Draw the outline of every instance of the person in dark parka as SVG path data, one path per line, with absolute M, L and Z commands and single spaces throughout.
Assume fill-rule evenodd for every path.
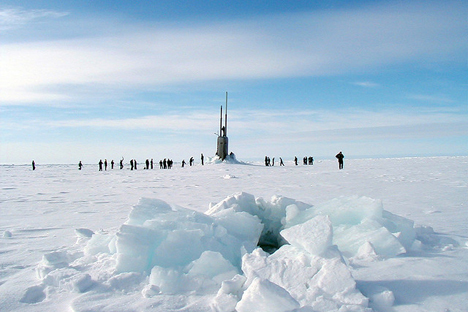
M 340 170 L 343 169 L 344 165 L 344 160 L 343 162 L 344 156 L 341 151 L 336 155 L 337 160 L 338 158 L 339 168 Z

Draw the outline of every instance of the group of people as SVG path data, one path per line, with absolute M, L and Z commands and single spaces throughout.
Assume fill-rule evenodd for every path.
M 266 156 L 265 157 L 265 166 L 274 166 L 275 164 L 275 159 L 274 157 L 270 159 L 270 157 Z M 279 158 L 280 162 L 279 165 L 282 166 L 284 166 L 284 163 L 281 157 Z
M 99 171 L 102 171 L 103 169 L 103 164 L 104 166 L 104 170 L 108 171 L 107 170 L 108 164 L 107 159 L 104 160 L 104 162 L 101 160 L 103 159 L 101 159 L 98 164 L 99 164 Z M 114 161 L 113 159 L 110 163 L 111 165 L 111 169 L 115 168 L 114 167 Z M 79 163 L 79 170 L 81 170 L 82 166 L 81 160 Z
M 338 160 L 339 168 L 340 170 L 344 168 L 344 156 L 341 151 L 335 156 Z M 306 156 L 304 157 L 303 158 L 303 165 L 313 165 L 314 161 L 314 158 L 310 156 Z M 274 156 L 271 160 L 268 156 L 265 156 L 265 166 L 274 166 L 274 162 L 275 160 Z M 294 160 L 294 162 L 297 167 L 298 164 L 298 159 L 295 155 Z M 282 159 L 280 156 L 280 166 L 284 166 L 284 164 Z
M 303 165 L 313 165 L 314 159 L 313 157 L 309 156 L 310 157 L 305 156 L 304 158 L 303 156 Z M 296 166 L 298 165 L 298 159 L 295 155 L 294 161 Z
M 159 161 L 159 165 L 160 169 L 171 169 L 174 163 L 172 159 L 164 159 Z M 99 167 L 99 171 L 107 171 L 108 162 L 106 158 L 103 162 L 102 159 L 98 162 Z M 144 169 L 148 170 L 150 169 L 154 169 L 154 163 L 153 159 L 146 159 Z M 134 159 L 130 159 L 130 170 L 137 170 L 138 162 Z M 189 158 L 189 166 L 193 166 L 195 162 L 194 157 Z M 120 169 L 124 169 L 124 163 L 123 165 L 124 157 L 120 161 Z M 200 159 L 201 161 L 201 165 L 204 165 L 204 156 L 202 152 Z M 79 161 L 78 168 L 80 170 L 82 169 L 83 165 L 81 161 Z M 114 160 L 110 161 L 111 169 L 114 169 Z M 186 163 L 183 159 L 180 166 L 184 167 Z M 35 164 L 33 160 L 33 170 L 35 170 Z
M 173 165 L 173 160 L 164 158 L 166 159 L 159 161 L 160 169 L 171 169 Z M 344 168 L 344 156 L 341 151 L 335 156 L 338 160 L 339 168 L 340 170 Z M 274 166 L 275 162 L 275 157 L 271 158 L 265 155 L 265 166 Z M 305 156 L 303 159 L 303 165 L 313 165 L 314 160 L 313 157 L 309 157 Z M 103 171 L 103 164 L 104 166 L 104 170 L 107 171 L 108 163 L 106 158 L 103 163 L 102 159 L 98 163 L 99 167 L 99 171 Z M 145 164 L 145 169 L 153 169 L 154 165 L 153 159 L 146 159 Z M 133 158 L 130 162 L 131 170 L 137 170 L 137 161 Z M 125 168 L 123 163 L 124 159 L 123 156 L 119 164 L 121 169 Z M 194 162 L 194 158 L 192 156 L 189 160 L 189 165 L 193 166 Z M 204 156 L 202 152 L 200 159 L 201 161 L 201 165 L 204 165 Z M 279 158 L 280 162 L 279 165 L 284 167 L 284 163 L 281 157 Z M 32 170 L 36 170 L 35 162 L 33 159 L 32 164 Z M 82 169 L 83 165 L 81 161 L 79 161 L 78 168 L 80 170 Z M 114 169 L 114 160 L 110 161 L 111 169 Z M 185 160 L 182 160 L 181 165 L 183 168 L 186 164 Z M 298 160 L 295 156 L 294 160 L 296 167 L 298 164 Z
M 164 159 L 159 161 L 160 169 L 171 169 L 173 165 L 173 160 L 171 159 L 166 159 L 166 158 Z M 151 169 L 153 169 L 152 166 Z

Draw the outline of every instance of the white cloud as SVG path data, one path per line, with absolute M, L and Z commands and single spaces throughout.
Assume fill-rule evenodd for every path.
M 459 144 L 455 153 L 466 153 L 466 138 L 468 134 L 467 112 L 452 109 L 401 108 L 392 110 L 374 111 L 352 109 L 336 111 L 328 110 L 231 110 L 228 123 L 230 142 L 230 149 L 241 157 L 260 157 L 266 155 L 314 155 L 332 153 L 342 149 L 357 155 L 375 155 L 376 145 L 389 149 L 410 140 L 428 140 L 432 142 L 456 140 L 465 142 Z M 0 125 L 1 140 L 0 149 L 7 151 L 0 161 L 11 162 L 22 159 L 27 155 L 40 155 L 52 162 L 69 161 L 78 155 L 92 160 L 103 155 L 134 155 L 139 158 L 149 155 L 160 155 L 155 157 L 173 157 L 177 159 L 198 151 L 205 151 L 207 155 L 214 150 L 216 139 L 213 134 L 218 130 L 219 115 L 215 112 L 208 114 L 202 111 L 192 111 L 185 114 L 173 113 L 130 118 L 61 119 L 53 120 L 54 116 L 40 118 L 31 114 L 31 120 L 3 121 Z M 446 151 L 438 150 L 436 144 L 429 153 L 454 153 L 454 150 Z M 64 155 L 60 161 L 53 157 L 58 157 L 55 151 L 59 151 Z M 410 153 L 412 149 L 394 151 L 394 153 Z M 53 142 L 47 137 L 53 133 Z M 54 155 L 49 155 L 52 149 Z
M 351 84 L 359 86 L 366 88 L 373 88 L 381 86 L 377 83 L 372 82 L 368 81 L 357 81 L 359 82 L 354 82 Z
M 18 8 L 12 7 L 7 8 L 0 8 L 0 32 L 21 26 L 41 19 L 58 18 L 66 16 L 70 13 L 66 12 L 61 12 L 49 10 L 25 10 Z
M 207 114 L 197 113 L 186 116 L 182 115 L 172 115 L 168 114 L 163 116 L 146 116 L 137 118 L 117 119 L 104 119 L 98 118 L 94 119 L 54 121 L 48 122 L 47 125 L 53 127 L 59 127 L 76 128 L 80 127 L 93 128 L 103 128 L 127 130 L 132 130 L 143 129 L 149 131 L 155 130 L 162 131 L 178 132 L 195 131 L 212 131 L 216 130 L 217 120 L 218 117 L 216 113 L 211 115 Z
M 346 133 L 360 137 L 383 136 L 403 136 L 411 133 L 424 137 L 431 136 L 438 130 L 442 136 L 454 133 L 468 135 L 467 130 L 466 113 L 442 108 L 437 111 L 432 108 L 416 108 L 392 110 L 373 111 L 354 109 L 336 111 L 324 110 L 254 110 L 230 111 L 228 123 L 229 133 L 239 137 L 270 137 L 283 140 L 298 139 L 334 137 L 338 133 Z M 181 134 L 188 133 L 203 133 L 210 136 L 218 130 L 219 115 L 215 113 L 210 114 L 200 111 L 193 111 L 186 114 L 170 114 L 145 116 L 134 118 L 108 118 L 53 120 L 34 120 L 27 123 L 27 127 L 74 128 L 83 128 L 93 132 L 104 130 L 142 130 L 150 132 Z M 2 128 L 15 128 L 15 123 L 6 123 Z M 439 130 L 433 125 L 453 125 L 451 126 L 441 126 Z M 430 130 L 425 133 L 417 129 L 422 128 Z
M 234 21 L 189 27 L 170 27 L 124 24 L 111 32 L 105 29 L 97 29 L 88 38 L 53 40 L 2 44 L 2 57 L 0 61 L 0 105 L 11 105 L 17 103 L 50 102 L 56 100 L 65 101 L 68 97 L 66 89 L 57 86 L 101 86 L 120 90 L 224 79 L 235 80 L 342 74 L 358 71 L 371 71 L 385 65 L 428 60 L 445 60 L 464 61 L 466 27 L 465 16 L 466 5 L 455 2 L 453 6 L 436 2 L 419 2 L 414 4 L 380 5 L 351 10 L 329 11 L 271 16 L 248 20 Z M 36 18 L 66 14 L 46 11 L 4 13 L 4 25 L 12 25 Z

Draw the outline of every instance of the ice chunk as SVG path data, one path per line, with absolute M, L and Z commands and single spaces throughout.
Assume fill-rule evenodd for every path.
M 150 284 L 158 287 L 161 292 L 165 294 L 172 294 L 183 293 L 189 288 L 187 276 L 178 270 L 170 268 L 165 268 L 156 266 L 152 268 L 151 273 L 149 279 Z
M 99 253 L 109 253 L 111 252 L 110 248 L 110 244 L 111 242 L 114 238 L 113 236 L 107 233 L 101 233 L 97 232 L 99 233 L 94 233 L 91 238 L 87 243 L 84 249 L 84 253 L 87 255 L 95 255 Z
M 216 312 L 231 312 L 236 311 L 235 309 L 237 304 L 239 300 L 235 295 L 223 293 L 218 293 L 216 297 L 213 300 L 210 305 L 211 311 Z
M 76 276 L 73 282 L 73 288 L 76 292 L 83 293 L 89 290 L 95 283 L 89 274 L 81 274 L 77 276 Z
M 237 212 L 233 209 L 221 210 L 215 215 L 211 216 L 191 210 L 172 207 L 162 201 L 156 200 L 142 199 L 133 209 L 127 221 L 120 229 L 116 235 L 115 248 L 117 255 L 117 272 L 150 272 L 154 266 L 167 267 L 182 267 L 199 258 L 202 253 L 207 250 L 217 251 L 222 254 L 223 258 L 240 268 L 240 261 L 242 254 L 246 251 L 252 251 L 256 246 L 263 226 L 257 217 L 241 211 Z M 112 252 L 112 246 L 109 242 L 109 251 Z M 248 198 L 243 200 L 249 202 Z
M 117 259 L 117 264 L 116 271 L 120 273 L 125 272 L 137 272 L 150 271 L 152 259 L 155 247 L 161 243 L 165 235 L 164 232 L 151 229 L 145 227 L 123 224 L 116 235 L 117 237 L 116 243 Z
M 297 205 L 293 204 L 286 206 L 286 217 L 282 220 L 282 224 L 284 225 L 291 222 L 291 220 L 292 220 L 297 217 L 300 213 L 301 212 Z
M 205 236 L 202 230 L 195 229 L 195 230 L 188 229 L 186 230 L 175 230 L 167 234 L 167 236 L 155 250 L 152 256 L 154 259 L 150 261 L 151 265 L 156 265 L 165 267 L 184 266 L 194 260 L 199 258 L 204 249 L 202 242 L 202 238 Z
M 56 269 L 65 268 L 69 266 L 70 257 L 66 251 L 56 251 L 50 253 L 44 254 L 42 260 L 36 269 L 36 273 L 39 278 L 43 279 L 52 271 Z
M 252 215 L 258 215 L 258 207 L 255 200 L 254 196 L 250 194 L 242 192 L 228 197 L 222 201 L 215 205 L 210 208 L 206 213 L 208 215 L 212 215 L 223 210 L 231 208 L 238 212 L 243 211 L 247 212 Z
M 367 300 L 356 288 L 355 282 L 350 273 L 347 267 L 343 262 L 339 252 L 327 252 L 327 258 L 312 255 L 303 249 L 290 245 L 285 245 L 278 249 L 274 254 L 270 255 L 258 249 L 251 253 L 244 255 L 243 259 L 242 270 L 247 278 L 246 286 L 249 286 L 255 278 L 259 278 L 267 280 L 278 285 L 287 290 L 294 299 L 299 302 L 301 306 L 313 306 L 321 296 L 327 297 L 328 306 L 334 305 L 338 308 L 345 305 L 354 305 L 362 307 L 367 307 Z
M 232 279 L 238 272 L 237 269 L 218 252 L 206 251 L 202 253 L 199 259 L 195 260 L 186 267 L 187 275 L 190 277 L 203 276 L 207 277 L 211 279 L 220 285 L 223 281 Z
M 326 215 L 330 218 L 333 228 L 333 241 L 346 256 L 350 257 L 354 257 L 361 246 L 367 242 L 371 242 L 376 253 L 381 256 L 392 257 L 406 252 L 406 248 L 411 248 L 416 237 L 416 233 L 413 227 L 413 221 L 395 215 L 384 210 L 380 201 L 365 197 L 352 196 L 334 199 L 330 201 L 299 212 L 293 208 L 285 220 L 285 229 L 290 228 L 307 222 L 317 216 L 322 215 Z
M 397 237 L 399 241 L 406 249 L 410 249 L 413 243 L 416 238 L 416 232 L 414 228 L 414 221 L 400 216 L 396 215 L 384 210 L 383 213 L 383 217 L 381 220 L 381 224 L 384 226 L 392 233 Z
M 10 238 L 12 237 L 12 233 L 10 231 L 6 230 L 5 230 L 3 234 L 3 238 Z
M 365 295 L 369 297 L 370 302 L 370 306 L 374 308 L 379 311 L 385 311 L 390 310 L 394 303 L 395 297 L 392 291 L 385 287 L 378 285 L 373 285 L 373 283 L 369 283 L 363 282 L 360 287 Z
M 75 229 L 75 233 L 76 233 L 78 237 L 85 238 L 90 238 L 95 233 L 92 230 L 84 228 L 77 228 L 79 229 Z
M 299 303 L 283 288 L 267 280 L 256 278 L 245 292 L 236 307 L 236 311 L 241 312 L 261 311 L 278 312 L 284 312 L 293 310 L 299 308 Z
M 54 252 L 48 253 L 43 255 L 42 263 L 47 266 L 58 268 L 64 267 L 68 266 L 69 258 L 69 254 L 65 251 L 56 251 Z
M 134 206 L 129 216 L 129 221 L 128 219 L 127 224 L 134 225 L 143 225 L 145 221 L 150 220 L 157 219 L 158 215 L 173 211 L 170 205 L 163 201 L 158 199 L 141 198 L 136 206 Z
M 346 265 L 338 258 L 334 258 L 324 262 L 323 266 L 318 273 L 314 276 L 313 280 L 321 290 L 327 294 L 330 297 L 344 304 L 367 306 L 368 299 L 361 294 L 356 288 L 356 283 Z
M 331 222 L 328 216 L 318 216 L 304 223 L 285 229 L 280 232 L 281 236 L 285 238 L 290 244 L 303 249 L 313 255 L 321 255 L 328 247 L 332 245 L 333 233 Z
M 367 242 L 371 242 L 374 247 L 376 254 L 387 257 L 392 257 L 406 252 L 406 251 L 397 238 L 378 222 L 370 219 L 364 219 L 361 224 L 350 227 L 344 226 L 343 225 L 335 228 L 334 235 L 334 243 L 338 245 L 341 251 L 346 255 L 350 257 L 356 255 L 360 247 Z
M 246 278 L 242 275 L 235 275 L 231 280 L 227 280 L 222 282 L 221 287 L 210 305 L 213 311 L 218 312 L 230 312 L 235 311 L 235 308 L 243 293 L 243 286 L 246 280 Z
M 371 302 L 373 306 L 379 309 L 384 310 L 385 308 L 389 308 L 393 306 L 395 299 L 395 297 L 392 291 L 384 287 L 378 287 L 375 292 L 370 297 Z
M 236 274 L 231 280 L 227 280 L 223 281 L 221 287 L 218 292 L 218 294 L 222 293 L 226 294 L 230 294 L 234 295 L 239 298 L 241 297 L 243 290 L 242 288 L 246 280 L 246 277 L 242 275 Z
M 345 224 L 348 225 L 359 225 L 363 219 L 370 218 L 382 218 L 383 207 L 380 200 L 376 200 L 366 197 L 350 196 L 352 197 L 344 197 L 336 198 L 324 203 L 315 206 L 300 213 L 288 223 L 286 227 L 292 226 L 296 224 L 303 223 L 312 218 L 318 215 L 328 215 L 334 227 Z
M 234 236 L 242 241 L 246 241 L 250 242 L 255 246 L 257 245 L 260 235 L 263 229 L 263 226 L 260 219 L 258 217 L 242 211 L 237 212 L 232 208 L 220 211 L 212 215 L 215 219 L 215 223 L 221 226 L 226 229 L 229 234 Z
M 380 260 L 380 258 L 375 251 L 374 247 L 372 243 L 368 241 L 366 241 L 358 250 L 356 254 L 352 259 L 355 260 L 373 261 Z
M 175 267 L 171 268 L 167 268 L 156 266 L 151 270 L 150 281 L 151 284 L 157 286 L 162 293 L 171 294 L 183 293 L 189 291 L 196 291 L 199 293 L 213 293 L 217 291 L 224 280 L 230 280 L 238 274 L 237 269 L 218 252 L 209 251 L 205 251 L 199 258 L 189 264 L 182 270 Z

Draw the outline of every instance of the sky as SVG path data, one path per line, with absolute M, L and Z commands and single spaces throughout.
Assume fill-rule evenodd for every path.
M 219 130 L 219 111 L 228 96 L 228 125 L 229 149 L 241 160 L 261 159 L 266 155 L 287 160 L 309 156 L 328 159 L 342 151 L 346 158 L 382 157 L 445 156 L 468 155 L 468 3 L 464 1 L 201 1 L 141 1 L 1 0 L 0 6 L 0 164 L 45 163 L 96 163 L 101 159 L 153 159 L 171 158 L 178 161 L 201 155 L 212 156 L 216 153 L 216 135 Z

